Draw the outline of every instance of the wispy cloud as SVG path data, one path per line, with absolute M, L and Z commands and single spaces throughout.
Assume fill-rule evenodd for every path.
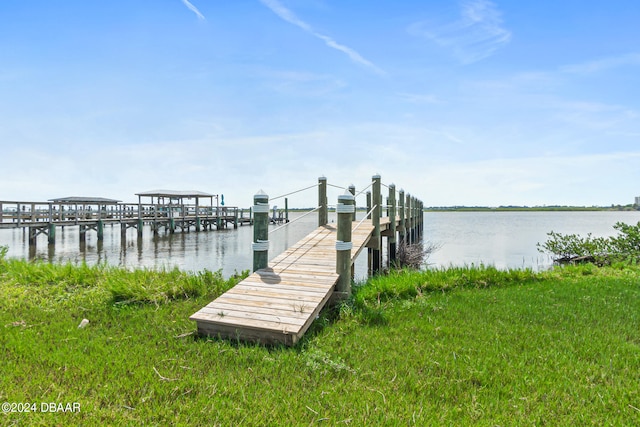
M 202 20 L 206 20 L 206 19 L 202 13 L 188 0 L 182 0 L 183 4 L 190 10 L 195 13 L 198 18 L 198 19 Z
M 292 11 L 287 8 L 277 0 L 260 0 L 264 5 L 270 9 L 283 20 L 300 28 L 325 42 L 326 45 L 344 53 L 353 61 L 368 68 L 378 74 L 382 75 L 386 74 L 385 72 L 370 61 L 365 58 L 353 49 L 337 42 L 332 38 L 326 35 L 317 32 L 307 23 L 296 16 Z
M 586 74 L 598 72 L 629 65 L 634 66 L 640 65 L 640 53 L 631 53 L 613 57 L 603 58 L 579 64 L 568 65 L 561 68 L 561 71 L 568 73 Z
M 309 97 L 324 96 L 339 91 L 347 86 L 345 82 L 331 75 L 292 71 L 276 71 L 270 70 L 265 73 L 270 88 L 283 94 L 291 94 L 295 96 L 302 96 Z
M 472 0 L 461 3 L 460 18 L 454 22 L 442 25 L 435 25 L 430 22 L 423 21 L 412 24 L 408 29 L 411 34 L 424 37 L 443 47 L 451 49 L 454 56 L 463 64 L 470 64 L 489 57 L 511 40 L 511 32 L 504 27 L 501 13 L 495 4 L 487 0 Z
M 440 102 L 436 96 L 432 94 L 427 94 L 405 93 L 401 93 L 399 92 L 395 94 L 407 102 L 419 104 L 436 104 Z

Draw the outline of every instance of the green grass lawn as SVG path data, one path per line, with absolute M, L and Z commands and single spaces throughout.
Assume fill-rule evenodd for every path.
M 195 324 L 187 318 L 237 281 L 207 271 L 196 276 L 180 272 L 127 271 L 104 267 L 58 266 L 0 259 L 0 402 L 36 403 L 37 412 L 0 414 L 0 425 L 284 425 L 450 425 L 525 426 L 640 425 L 640 269 L 636 267 L 572 267 L 549 272 L 501 271 L 485 267 L 397 273 L 373 279 L 358 288 L 351 302 L 323 313 L 300 343 L 292 348 L 263 346 L 195 337 Z M 42 402 L 80 404 L 80 412 L 42 412 Z M 84 329 L 77 328 L 83 317 L 91 322 Z

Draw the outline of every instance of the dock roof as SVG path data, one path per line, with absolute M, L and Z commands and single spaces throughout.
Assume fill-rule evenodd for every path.
M 48 201 L 56 203 L 74 203 L 97 204 L 116 204 L 121 202 L 121 200 L 99 197 L 75 196 L 69 196 L 71 197 L 66 197 L 50 199 Z
M 137 196 L 148 197 L 171 197 L 175 198 L 186 197 L 215 197 L 216 195 L 194 190 L 183 191 L 175 190 L 153 190 L 144 192 L 136 193 Z

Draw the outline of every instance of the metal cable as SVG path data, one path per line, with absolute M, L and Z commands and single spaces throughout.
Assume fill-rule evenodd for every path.
M 286 197 L 293 194 L 307 190 L 318 186 L 318 184 L 314 184 L 314 185 L 298 190 L 285 194 L 272 198 L 270 198 L 270 201 L 276 200 L 280 198 Z
M 365 220 L 370 216 L 373 211 L 377 206 L 378 205 L 376 205 L 371 208 L 371 209 L 359 223 L 354 227 L 352 231 L 358 230 L 357 229 L 364 221 Z
M 344 187 L 331 184 L 327 183 L 327 187 L 328 186 L 341 189 L 347 190 L 348 188 L 349 187 Z
M 370 184 L 355 195 L 356 197 L 363 193 L 364 192 L 371 187 L 373 183 Z
M 270 234 L 283 228 L 295 222 L 312 213 L 316 211 L 321 208 L 320 206 L 310 211 L 291 221 L 283 225 L 273 229 L 268 232 L 268 234 Z

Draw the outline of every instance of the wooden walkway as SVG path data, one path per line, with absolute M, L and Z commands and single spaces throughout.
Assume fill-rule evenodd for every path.
M 190 317 L 190 319 L 196 321 L 199 334 L 217 337 L 255 341 L 263 343 L 281 343 L 287 345 L 294 345 L 306 331 L 330 298 L 338 277 L 336 273 L 336 225 L 327 225 L 318 228 L 269 263 L 269 268 L 258 270 L 244 280 Z M 352 234 L 353 246 L 351 256 L 352 263 L 369 241 L 374 230 L 371 220 L 365 220 Z M 381 218 L 381 228 L 384 229 L 391 221 L 387 218 Z M 352 222 L 352 229 L 358 223 Z

